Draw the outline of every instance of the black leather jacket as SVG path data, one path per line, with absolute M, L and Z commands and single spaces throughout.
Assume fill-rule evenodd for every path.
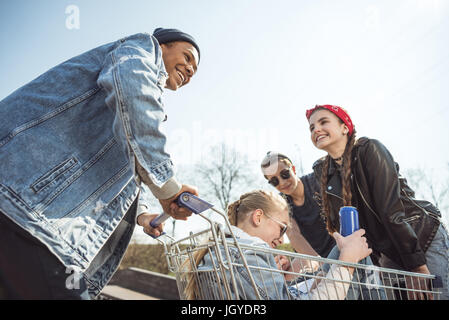
M 414 199 L 414 192 L 407 184 L 406 179 L 400 176 L 398 164 L 394 162 L 393 157 L 382 143 L 374 139 L 360 138 L 352 151 L 351 178 L 352 203 L 358 210 L 360 227 L 366 230 L 366 235 L 369 245 L 375 251 L 382 253 L 407 270 L 411 270 L 426 263 L 425 252 L 432 241 L 439 227 L 441 214 L 437 208 L 427 201 Z M 329 178 L 327 192 L 334 208 L 340 208 L 342 204 L 342 190 L 339 168 L 332 160 L 328 172 Z M 323 158 L 314 163 L 314 170 L 318 180 L 322 173 Z M 334 213 L 338 216 L 338 212 Z

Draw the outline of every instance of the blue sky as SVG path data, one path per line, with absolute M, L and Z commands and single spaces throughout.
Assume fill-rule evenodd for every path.
M 0 38 L 2 42 L 0 65 L 0 99 L 55 65 L 94 47 L 137 32 L 151 32 L 157 27 L 175 27 L 192 34 L 198 40 L 202 55 L 197 74 L 189 85 L 176 92 L 166 92 L 165 103 L 169 119 L 164 128 L 168 138 L 168 149 L 175 163 L 182 165 L 207 160 L 209 146 L 224 138 L 257 164 L 268 150 L 277 150 L 290 155 L 300 152 L 306 173 L 323 152 L 312 147 L 304 114 L 306 109 L 317 104 L 335 104 L 346 108 L 352 117 L 359 135 L 376 138 L 383 142 L 404 169 L 419 167 L 436 170 L 447 170 L 449 159 L 448 127 L 449 119 L 449 0 L 399 0 L 391 1 L 373 0 L 221 1 L 103 1 L 22 1 L 0 1 Z M 79 29 L 68 29 L 66 9 L 72 4 L 79 9 Z

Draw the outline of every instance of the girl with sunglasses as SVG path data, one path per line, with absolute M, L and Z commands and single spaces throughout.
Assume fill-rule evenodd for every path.
M 276 193 L 257 190 L 242 195 L 239 199 L 228 206 L 228 217 L 232 227 L 232 231 L 239 243 L 256 248 L 274 248 L 283 242 L 283 236 L 289 225 L 288 205 L 282 197 Z M 278 272 L 264 271 L 271 269 L 279 269 L 272 253 L 265 253 L 261 250 L 253 250 L 247 249 L 243 251 L 249 266 L 257 266 L 259 270 L 252 272 L 256 284 L 260 295 L 262 299 L 344 299 L 348 292 L 349 286 L 343 282 L 351 281 L 353 270 L 334 265 L 322 267 L 328 271 L 329 278 L 336 279 L 340 274 L 342 282 L 333 281 L 331 289 L 325 279 L 317 284 L 315 288 L 306 293 L 286 284 L 286 280 L 282 274 Z M 338 258 L 342 261 L 356 263 L 368 256 L 371 252 L 367 245 L 366 240 L 363 236 L 365 230 L 361 230 L 347 237 L 343 237 L 336 232 L 334 236 L 337 240 L 339 251 L 335 250 L 334 260 Z M 188 284 L 185 289 L 186 299 L 197 299 L 198 285 L 202 281 L 189 271 L 193 262 L 200 271 L 211 270 L 218 262 L 215 250 L 206 249 L 195 252 L 192 263 L 188 258 L 184 263 Z M 251 300 L 257 298 L 245 268 L 234 266 L 234 272 L 241 299 Z M 242 265 L 242 260 L 236 247 L 229 246 L 230 256 L 235 264 Z M 226 256 L 224 249 L 221 245 L 221 256 Z M 201 287 L 203 293 L 207 288 Z M 229 273 L 226 278 L 230 278 Z M 374 281 L 371 276 L 370 281 Z
M 399 173 L 399 167 L 386 147 L 380 142 L 374 139 L 362 138 L 356 141 L 356 132 L 351 119 L 346 111 L 338 106 L 322 105 L 306 111 L 306 116 L 309 122 L 312 142 L 316 148 L 326 151 L 328 155 L 314 163 L 314 170 L 320 183 L 322 207 L 329 234 L 339 229 L 339 210 L 341 206 L 353 206 L 358 209 L 360 226 L 366 230 L 366 236 L 371 248 L 380 255 L 379 264 L 386 267 L 436 275 L 443 280 L 443 299 L 448 299 L 449 259 L 449 236 L 440 219 L 441 215 L 438 209 L 429 202 L 414 199 L 414 192 L 407 184 L 406 180 Z M 423 300 L 432 296 L 418 296 Z
M 295 251 L 300 253 L 312 255 L 319 255 L 326 258 L 335 245 L 335 240 L 326 230 L 326 226 L 320 215 L 320 209 L 315 198 L 320 194 L 319 185 L 313 173 L 298 178 L 295 171 L 295 167 L 290 159 L 285 155 L 270 151 L 264 158 L 261 163 L 261 170 L 270 185 L 276 188 L 287 201 L 292 218 L 292 226 L 287 234 Z

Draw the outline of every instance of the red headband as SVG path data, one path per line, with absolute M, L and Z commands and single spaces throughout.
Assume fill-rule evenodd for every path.
M 351 119 L 346 111 L 342 108 L 337 106 L 331 105 L 316 105 L 315 107 L 306 111 L 306 116 L 308 120 L 309 120 L 311 116 L 314 111 L 320 108 L 323 108 L 328 110 L 333 113 L 343 121 L 350 131 L 348 133 L 350 137 L 351 136 L 354 130 L 354 126 Z

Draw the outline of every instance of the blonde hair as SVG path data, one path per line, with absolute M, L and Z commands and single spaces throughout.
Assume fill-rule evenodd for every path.
M 241 222 L 248 218 L 248 214 L 252 212 L 257 209 L 262 209 L 262 211 L 269 213 L 280 209 L 283 210 L 288 210 L 288 206 L 285 200 L 282 196 L 277 193 L 270 191 L 256 190 L 251 192 L 246 193 L 241 196 L 240 199 L 230 204 L 227 211 L 229 221 L 231 225 L 236 226 Z
M 277 193 L 270 191 L 256 190 L 244 194 L 236 201 L 228 205 L 227 211 L 228 219 L 231 225 L 235 226 L 249 218 L 251 212 L 257 209 L 261 209 L 265 212 L 270 213 L 279 210 L 288 210 L 288 205 L 284 198 Z M 186 274 L 187 285 L 184 291 L 185 299 L 192 300 L 197 299 L 198 286 L 194 276 L 192 264 L 197 267 L 209 250 L 208 248 L 196 251 L 193 255 L 193 262 L 188 257 L 183 264 L 183 270 L 185 270 Z

